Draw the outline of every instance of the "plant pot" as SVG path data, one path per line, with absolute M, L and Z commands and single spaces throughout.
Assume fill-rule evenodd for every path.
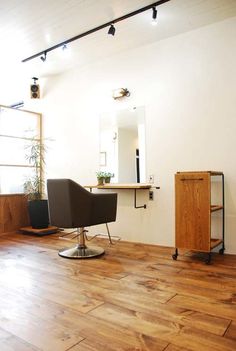
M 35 229 L 40 229 L 47 228 L 49 223 L 48 205 L 48 201 L 46 200 L 32 200 L 28 202 L 28 207 L 31 227 Z
M 105 183 L 110 183 L 111 177 L 105 177 Z
M 97 178 L 98 183 L 96 184 L 101 186 L 104 185 L 104 178 Z

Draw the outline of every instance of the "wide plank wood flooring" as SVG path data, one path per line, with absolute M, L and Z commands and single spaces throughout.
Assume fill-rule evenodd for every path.
M 205 265 L 200 254 L 181 254 L 177 261 L 173 261 L 171 255 L 174 249 L 155 246 L 122 242 L 117 242 L 114 246 L 110 246 L 107 240 L 98 240 L 96 244 L 103 246 L 106 251 L 105 255 L 99 258 L 84 260 L 70 260 L 58 256 L 58 250 L 63 247 L 70 247 L 73 243 L 59 239 L 57 234 L 41 237 L 13 233 L 0 236 L 0 351 L 165 351 L 236 351 L 236 256 L 214 254 L 212 265 Z

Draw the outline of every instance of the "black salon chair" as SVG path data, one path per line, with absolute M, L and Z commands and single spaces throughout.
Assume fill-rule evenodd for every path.
M 78 243 L 76 247 L 63 249 L 58 252 L 60 256 L 68 258 L 85 258 L 98 256 L 104 254 L 104 249 L 96 246 L 87 246 L 85 242 L 86 240 L 86 232 L 85 227 L 87 227 L 99 224 L 112 222 L 116 220 L 117 202 L 117 194 L 113 193 L 91 193 L 75 182 L 69 179 L 48 179 L 47 182 L 48 200 L 50 223 L 60 228 L 77 228 Z M 111 241 L 109 230 L 108 229 L 109 240 Z

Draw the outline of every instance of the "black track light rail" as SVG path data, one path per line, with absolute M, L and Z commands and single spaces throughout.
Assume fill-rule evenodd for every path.
M 44 50 L 40 52 L 22 60 L 21 62 L 26 62 L 31 60 L 42 55 L 46 55 L 47 53 L 72 42 L 100 30 L 119 22 L 131 17 L 139 14 L 150 9 L 158 6 L 170 1 L 171 0 L 160 0 L 151 4 L 132 12 L 118 18 L 114 19 L 114 20 L 101 25 L 85 32 L 75 36 L 51 47 Z

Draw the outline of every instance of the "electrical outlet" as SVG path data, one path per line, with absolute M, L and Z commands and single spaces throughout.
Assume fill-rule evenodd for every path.
M 149 175 L 149 183 L 152 183 L 153 185 L 154 181 L 154 175 Z
M 149 200 L 153 200 L 154 198 L 154 194 L 152 190 L 150 190 L 149 193 Z

